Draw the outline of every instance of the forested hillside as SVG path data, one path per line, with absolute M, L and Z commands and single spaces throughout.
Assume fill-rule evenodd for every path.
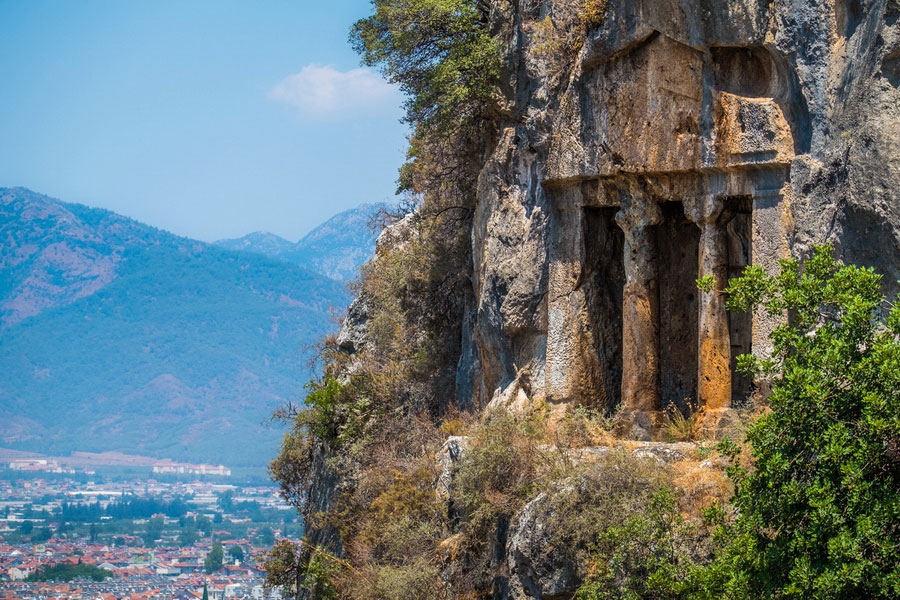
M 106 211 L 61 202 L 23 189 L 0 189 L 0 304 L 3 326 L 0 332 L 0 446 L 60 454 L 72 450 L 114 450 L 200 461 L 220 461 L 235 465 L 262 465 L 274 451 L 280 432 L 264 423 L 275 406 L 301 397 L 301 383 L 310 376 L 308 347 L 334 328 L 331 312 L 347 304 L 346 285 L 295 265 L 256 254 L 230 251 L 168 233 Z

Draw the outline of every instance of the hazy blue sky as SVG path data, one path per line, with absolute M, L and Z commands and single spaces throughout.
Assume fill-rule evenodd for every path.
M 347 42 L 348 29 L 355 20 L 369 14 L 369 0 L 310 1 L 141 0 L 0 0 L 0 187 L 21 186 L 68 201 L 104 207 L 179 234 L 210 241 L 264 229 L 294 240 L 333 213 L 369 201 L 391 200 L 405 147 L 406 127 L 399 122 L 401 97 L 373 72 L 359 68 L 359 61 Z

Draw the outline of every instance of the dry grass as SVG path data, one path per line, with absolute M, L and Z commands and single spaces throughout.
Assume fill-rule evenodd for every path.
M 561 416 L 539 409 L 526 417 L 497 410 L 478 419 L 467 413 L 452 412 L 436 423 L 428 417 L 381 417 L 362 440 L 347 449 L 346 460 L 355 485 L 343 495 L 337 509 L 328 517 L 341 527 L 348 563 L 372 584 L 360 585 L 360 577 L 348 572 L 335 577 L 342 598 L 400 598 L 432 593 L 438 580 L 453 581 L 455 597 L 488 593 L 492 547 L 490 543 L 499 519 L 512 518 L 541 492 L 553 491 L 545 520 L 548 539 L 555 548 L 564 548 L 576 565 L 586 564 L 592 542 L 601 531 L 621 521 L 624 515 L 640 515 L 655 492 L 664 487 L 676 491 L 680 513 L 699 527 L 702 509 L 728 501 L 732 488 L 712 447 L 683 443 L 672 447 L 687 457 L 671 464 L 632 456 L 632 451 L 649 443 L 615 438 L 612 432 L 619 415 L 608 416 L 582 407 Z M 434 485 L 438 475 L 435 454 L 448 436 L 464 435 L 469 438 L 450 493 L 453 509 L 435 494 Z M 675 421 L 692 435 L 677 435 L 678 439 L 694 439 L 693 428 Z M 587 448 L 606 448 L 586 453 Z
M 701 414 L 697 409 L 697 401 L 689 401 L 687 405 L 687 414 L 683 413 L 678 407 L 670 403 L 665 411 L 667 421 L 663 431 L 665 440 L 671 442 L 694 442 L 705 438 L 701 420 Z
M 675 473 L 672 484 L 680 493 L 680 499 L 679 504 L 683 512 L 695 519 L 701 518 L 703 510 L 718 504 L 724 504 L 731 497 L 733 486 L 726 476 L 717 456 L 713 456 L 706 461 L 690 460 L 680 461 L 672 465 Z

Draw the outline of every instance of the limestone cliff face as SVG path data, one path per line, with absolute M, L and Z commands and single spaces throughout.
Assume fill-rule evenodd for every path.
M 729 419 L 731 408 L 752 393 L 754 383 L 734 374 L 735 355 L 750 352 L 766 354 L 773 321 L 725 312 L 721 289 L 748 264 L 774 270 L 780 258 L 807 256 L 814 244 L 831 243 L 845 261 L 872 266 L 885 275 L 885 292 L 897 293 L 900 262 L 900 0 L 613 0 L 589 2 L 594 14 L 584 19 L 586 0 L 492 0 L 489 22 L 504 51 L 499 131 L 480 174 L 472 234 L 472 296 L 463 319 L 456 382 L 457 405 L 477 412 L 495 407 L 526 411 L 543 405 L 558 414 L 575 404 L 625 411 L 626 438 L 652 438 L 661 412 L 669 404 L 702 408 L 704 422 L 714 429 Z M 546 491 L 497 525 L 494 545 L 495 598 L 571 598 L 578 583 L 573 565 L 545 550 Z M 332 508 L 341 482 L 323 451 L 315 456 L 307 515 Z M 360 296 L 345 322 L 337 343 L 350 354 L 366 347 L 371 306 Z M 450 438 L 439 455 L 438 494 L 449 489 L 455 462 L 465 451 L 464 439 Z M 380 245 L 397 245 L 410 233 L 407 219 L 384 231 Z M 340 549 L 335 530 L 311 530 L 312 542 Z M 697 289 L 699 277 L 713 283 L 709 292 Z M 670 461 L 673 448 L 654 448 Z
M 900 266 L 900 4 L 895 0 L 608 0 L 601 19 L 586 26 L 578 20 L 578 1 L 497 0 L 492 4 L 491 22 L 505 49 L 504 112 L 498 141 L 480 175 L 473 238 L 474 301 L 466 321 L 457 380 L 458 403 L 469 406 L 501 405 L 524 408 L 543 401 L 559 409 L 577 401 L 611 408 L 621 403 L 633 417 L 635 437 L 647 437 L 657 412 L 669 402 L 697 401 L 714 418 L 748 393 L 751 383 L 731 374 L 735 354 L 765 351 L 770 322 L 726 314 L 719 290 L 748 263 L 774 268 L 780 258 L 806 255 L 813 244 L 831 242 L 845 261 L 870 265 L 885 274 L 886 292 L 896 292 Z M 699 293 L 694 280 L 712 275 L 716 290 Z

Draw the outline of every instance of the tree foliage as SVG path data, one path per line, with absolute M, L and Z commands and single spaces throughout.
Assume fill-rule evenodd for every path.
M 331 557 L 312 547 L 308 560 L 299 547 L 289 540 L 281 540 L 262 556 L 263 564 L 266 573 L 264 585 L 267 589 L 279 589 L 286 597 L 294 596 L 302 590 L 319 600 L 339 597 L 331 581 L 334 570 Z
M 880 290 L 880 276 L 871 269 L 837 263 L 827 247 L 816 247 L 813 256 L 803 264 L 795 260 L 782 260 L 780 273 L 771 277 L 758 267 L 749 267 L 741 277 L 732 281 L 726 291 L 730 310 L 763 311 L 773 316 L 789 317 L 770 334 L 774 349 L 769 359 L 742 356 L 740 363 L 745 372 L 772 376 L 771 411 L 751 427 L 746 437 L 752 449 L 752 468 L 733 466 L 729 472 L 737 485 L 733 502 L 739 516 L 732 532 L 732 543 L 714 569 L 723 596 L 758 598 L 900 598 L 900 307 L 886 302 Z M 725 443 L 723 448 L 735 456 L 736 445 Z
M 575 600 L 603 600 L 613 598 L 624 598 L 664 600 L 690 597 L 698 558 L 703 556 L 704 536 L 700 527 L 687 521 L 679 510 L 676 493 L 669 488 L 660 488 L 652 496 L 643 509 L 637 510 L 599 532 L 593 545 L 593 555 L 589 565 L 589 578 L 576 593 Z
M 89 579 L 93 581 L 102 581 L 115 575 L 112 572 L 92 565 L 81 564 L 80 562 L 76 564 L 60 563 L 43 567 L 27 576 L 25 580 L 27 582 L 64 581 L 71 581 L 77 579 Z
M 488 32 L 486 2 L 475 0 L 373 0 L 373 14 L 353 25 L 350 36 L 351 43 L 366 65 L 379 67 L 390 82 L 398 84 L 407 97 L 407 120 L 437 130 L 451 128 L 462 120 L 484 112 L 494 93 L 500 65 L 498 48 Z
M 244 552 L 242 547 L 238 545 L 232 545 L 228 550 L 229 555 L 235 560 L 239 562 L 243 562 L 244 558 Z
M 188 506 L 183 498 L 177 496 L 171 500 L 167 500 L 157 497 L 148 497 L 126 496 L 122 499 L 112 502 L 104 507 L 98 502 L 85 503 L 81 502 L 64 502 L 58 512 L 62 520 L 72 522 L 86 522 L 99 521 L 102 516 L 106 516 L 119 519 L 149 518 L 156 514 L 162 514 L 174 518 L 182 517 L 186 514 Z
M 265 573 L 264 586 L 268 589 L 278 589 L 287 597 L 293 595 L 299 588 L 304 570 L 303 556 L 298 547 L 289 540 L 281 540 L 260 557 Z
M 218 542 L 216 542 L 208 554 L 204 561 L 205 573 L 210 574 L 221 569 L 223 565 L 224 551 L 222 544 Z

